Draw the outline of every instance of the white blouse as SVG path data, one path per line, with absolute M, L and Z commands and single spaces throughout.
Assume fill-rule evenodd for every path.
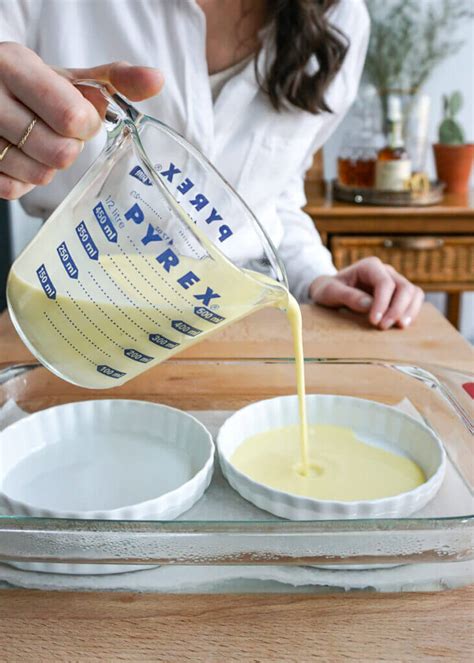
M 251 60 L 253 61 L 253 56 L 250 56 L 223 70 L 209 75 L 209 79 L 213 103 L 216 103 L 217 98 L 228 81 L 242 71 Z
M 334 131 L 355 98 L 365 57 L 369 31 L 369 19 L 363 0 L 341 0 L 331 12 L 330 20 L 350 39 L 350 47 L 342 68 L 327 91 L 326 99 L 333 112 L 314 115 L 292 107 L 277 113 L 257 85 L 253 59 L 225 83 L 213 104 L 205 52 L 206 17 L 195 0 L 0 0 L 0 41 L 15 41 L 30 46 L 48 64 L 63 67 L 90 67 L 116 60 L 159 67 L 166 79 L 162 94 L 136 105 L 143 111 L 167 123 L 196 145 L 239 192 L 268 232 L 285 265 L 292 293 L 303 302 L 307 298 L 309 285 L 318 275 L 335 273 L 330 254 L 323 246 L 311 220 L 301 209 L 305 204 L 304 176 L 314 154 Z M 88 143 L 77 161 L 70 169 L 59 173 L 50 185 L 36 188 L 21 200 L 28 213 L 45 217 L 59 204 L 102 148 L 105 137 L 97 136 Z M 271 57 L 272 44 L 267 30 L 262 32 L 263 51 L 258 65 L 263 68 L 265 57 Z

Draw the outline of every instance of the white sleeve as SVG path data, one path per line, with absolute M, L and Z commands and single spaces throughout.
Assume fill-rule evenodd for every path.
M 19 43 L 30 47 L 34 47 L 36 40 L 36 31 L 38 20 L 41 10 L 42 0 L 0 0 L 0 42 L 10 41 Z
M 332 275 L 336 273 L 330 253 L 323 245 L 312 220 L 302 209 L 306 203 L 303 177 L 297 177 L 290 184 L 287 190 L 280 196 L 277 207 L 277 212 L 282 222 L 284 230 L 283 238 L 278 248 L 278 253 L 285 266 L 290 290 L 298 301 L 304 302 L 309 300 L 309 286 L 316 277 L 323 275 Z
M 312 155 L 321 148 L 342 120 L 355 98 L 363 68 L 369 37 L 369 19 L 365 5 L 358 0 L 346 0 L 341 7 L 347 15 L 336 19 L 343 19 L 341 29 L 347 33 L 350 25 L 350 46 L 343 65 L 327 94 L 327 99 L 330 107 L 337 110 L 331 114 L 327 113 L 316 134 L 302 157 L 300 171 L 289 183 L 277 202 L 277 212 L 283 226 L 283 237 L 278 250 L 287 271 L 290 290 L 299 301 L 309 301 L 309 286 L 316 277 L 323 275 L 332 275 L 336 273 L 329 251 L 324 247 L 312 219 L 301 210 L 305 205 L 304 180 L 305 174 L 312 161 Z

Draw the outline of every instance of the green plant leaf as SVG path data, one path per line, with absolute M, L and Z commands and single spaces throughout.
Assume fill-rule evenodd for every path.
M 371 35 L 364 74 L 367 82 L 371 83 L 380 91 L 386 91 L 390 89 L 417 90 L 424 83 L 438 64 L 459 50 L 465 41 L 459 38 L 459 30 L 468 19 L 474 17 L 474 4 L 472 0 L 390 0 L 366 0 L 371 20 Z
M 463 131 L 461 127 L 454 119 L 449 118 L 442 121 L 439 128 L 439 142 L 443 144 L 456 145 L 464 143 L 464 135 Z
M 451 95 L 450 101 L 450 105 L 451 115 L 453 116 L 457 114 L 460 110 L 462 106 L 463 102 L 463 100 L 461 92 L 457 91 Z
M 450 111 L 450 106 L 449 97 L 445 94 L 442 95 L 443 110 L 443 114 L 444 118 L 445 118 L 449 117 Z

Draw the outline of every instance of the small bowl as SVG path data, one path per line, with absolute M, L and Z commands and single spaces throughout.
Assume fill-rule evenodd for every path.
M 112 399 L 72 403 L 37 412 L 7 427 L 0 435 L 0 508 L 8 514 L 49 518 L 139 520 L 172 520 L 191 508 L 201 497 L 211 481 L 214 457 L 214 447 L 211 435 L 199 421 L 185 412 L 163 405 L 141 401 Z M 103 573 L 130 571 L 134 566 L 18 563 L 22 568 L 67 573 Z
M 284 396 L 254 403 L 243 408 L 231 416 L 220 429 L 217 440 L 218 453 L 223 473 L 233 488 L 243 497 L 258 507 L 280 517 L 293 520 L 378 518 L 407 516 L 424 507 L 435 495 L 442 483 L 446 467 L 446 457 L 442 443 L 430 428 L 392 407 L 368 400 L 337 395 L 307 395 L 306 399 L 308 424 L 330 424 L 352 428 L 359 440 L 409 457 L 421 467 L 427 480 L 421 485 L 410 491 L 381 499 L 353 501 L 320 500 L 288 493 L 267 486 L 253 480 L 233 466 L 231 459 L 236 449 L 249 437 L 271 429 L 299 423 L 298 412 L 298 400 L 296 396 Z

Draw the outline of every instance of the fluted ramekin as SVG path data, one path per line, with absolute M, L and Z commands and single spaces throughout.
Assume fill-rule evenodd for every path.
M 374 401 L 337 395 L 307 395 L 308 424 L 330 424 L 352 428 L 360 440 L 377 445 L 410 458 L 423 470 L 427 481 L 410 491 L 379 499 L 352 501 L 321 500 L 283 492 L 255 481 L 236 468 L 231 461 L 234 451 L 249 437 L 268 430 L 299 423 L 297 396 L 283 396 L 250 404 L 233 414 L 220 429 L 217 440 L 217 447 L 222 470 L 230 485 L 243 497 L 258 507 L 283 518 L 295 520 L 379 518 L 408 516 L 421 509 L 435 496 L 443 480 L 446 467 L 445 451 L 439 438 L 430 428 L 399 410 Z
M 188 510 L 199 500 L 210 483 L 213 471 L 214 447 L 211 435 L 199 421 L 185 412 L 163 405 L 142 401 L 112 399 L 71 403 L 39 411 L 11 425 L 0 433 L 0 509 L 9 514 L 50 518 L 136 520 L 172 520 Z M 22 568 L 68 573 L 99 573 L 131 570 L 131 566 L 99 565 L 25 564 Z

